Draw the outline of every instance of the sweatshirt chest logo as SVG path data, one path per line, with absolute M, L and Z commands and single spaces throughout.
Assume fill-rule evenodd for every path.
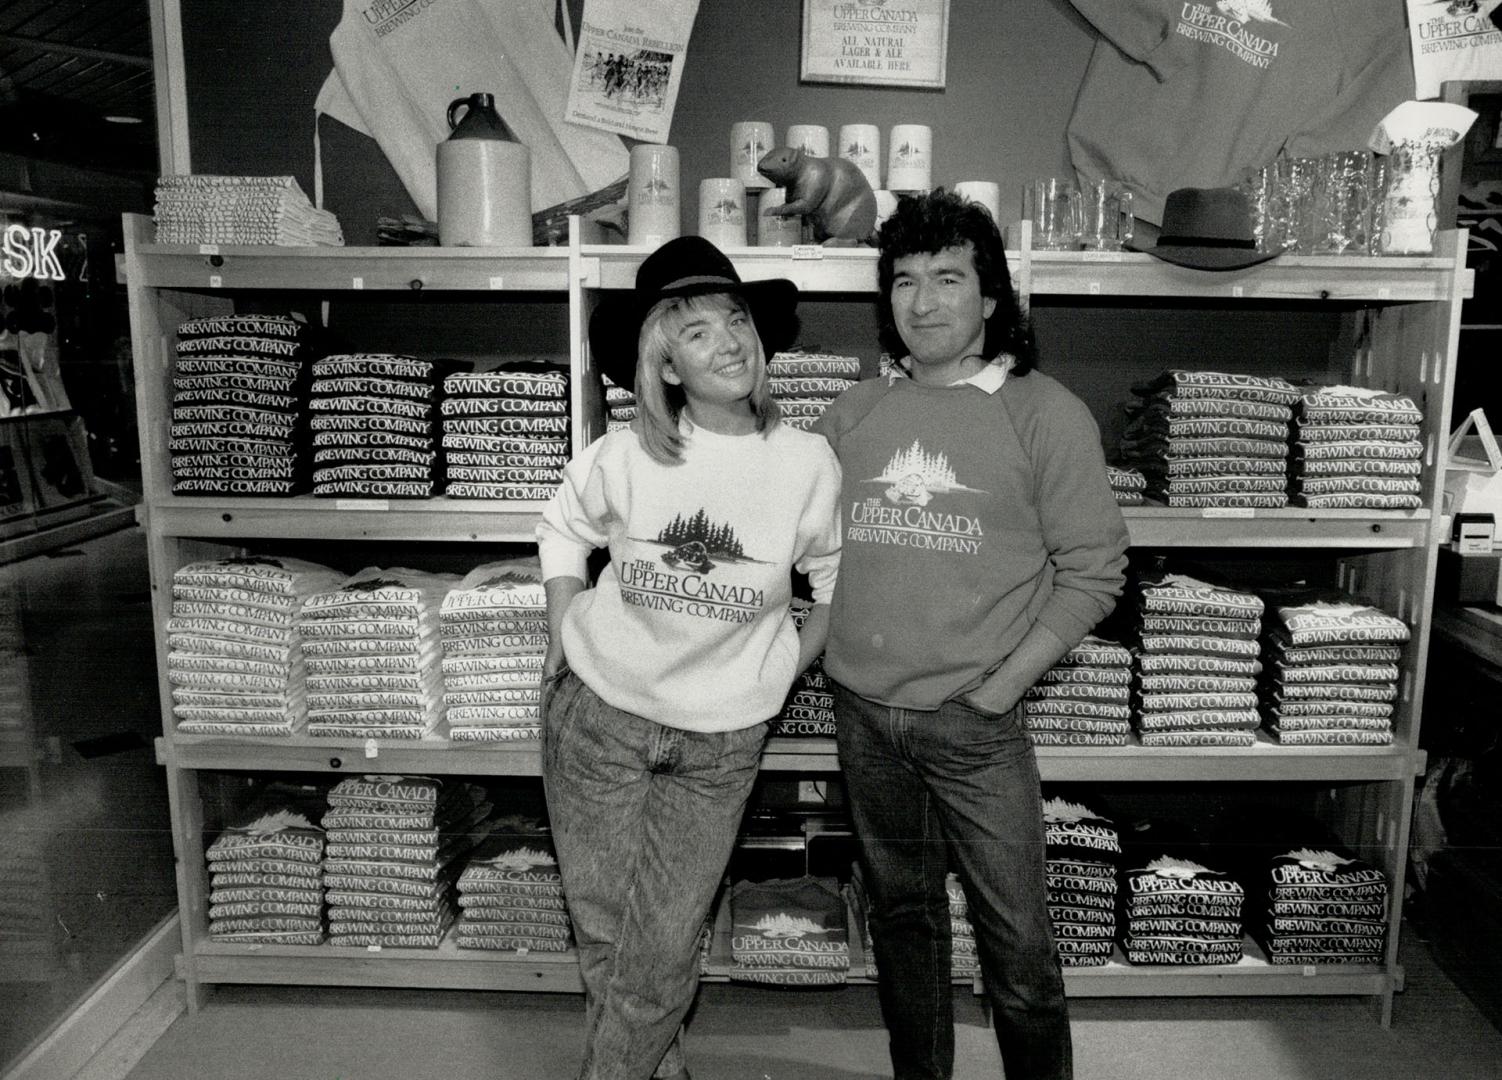
M 917 439 L 907 449 L 896 452 L 879 475 L 862 483 L 884 485 L 881 494 L 858 499 L 850 506 L 847 540 L 908 547 L 925 550 L 976 554 L 985 535 L 979 519 L 933 503 L 939 496 L 982 497 L 990 493 L 961 483 L 944 453 L 928 452 Z
M 711 521 L 703 508 L 687 517 L 680 513 L 653 537 L 630 537 L 638 544 L 659 546 L 665 549 L 657 558 L 633 558 L 619 566 L 620 590 L 623 602 L 629 606 L 733 623 L 751 623 L 765 605 L 764 589 L 735 581 L 737 567 L 749 564 L 767 565 L 767 561 L 749 557 L 730 524 Z
M 1278 56 L 1280 43 L 1258 31 L 1270 31 L 1273 26 L 1291 29 L 1290 24 L 1274 16 L 1271 0 L 1218 0 L 1213 4 L 1186 0 L 1182 5 L 1176 33 L 1193 41 L 1222 48 L 1252 67 L 1268 69 Z

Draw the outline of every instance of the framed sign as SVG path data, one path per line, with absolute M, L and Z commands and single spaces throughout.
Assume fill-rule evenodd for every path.
M 949 0 L 804 0 L 800 76 L 802 81 L 935 88 L 945 87 Z

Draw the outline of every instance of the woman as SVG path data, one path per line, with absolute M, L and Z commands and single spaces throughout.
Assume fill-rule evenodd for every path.
M 698 937 L 730 854 L 772 717 L 778 712 L 794 678 L 822 651 L 839 552 L 837 462 L 824 439 L 782 425 L 768 389 L 767 356 L 792 342 L 797 289 L 788 280 L 742 283 L 730 261 L 705 239 L 685 236 L 666 243 L 641 264 L 631 296 L 602 303 L 590 321 L 591 351 L 613 382 L 635 385 L 639 412 L 631 429 L 608 433 L 571 462 L 537 532 L 547 595 L 551 642 L 544 669 L 543 773 L 549 812 L 586 989 L 587 1042 L 581 1080 L 687 1077 L 677 1033 L 697 987 Z M 791 570 L 808 574 L 816 603 L 799 635 L 790 617 Z M 601 546 L 611 555 L 594 588 L 586 589 L 586 558 Z

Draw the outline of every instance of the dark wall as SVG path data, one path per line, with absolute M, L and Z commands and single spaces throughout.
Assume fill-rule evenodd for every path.
M 740 119 L 771 121 L 780 139 L 789 123 L 820 123 L 834 131 L 843 123 L 875 123 L 885 132 L 897 123 L 926 123 L 935 129 L 935 183 L 991 178 L 1001 183 L 1007 217 L 1020 216 L 1020 191 L 1027 178 L 1066 170 L 1065 128 L 1095 35 L 1064 0 L 952 0 L 946 90 L 799 84 L 801 0 L 701 0 L 669 141 L 680 149 L 685 226 L 692 227 L 698 180 L 728 171 L 730 125 Z M 314 100 L 332 64 L 327 40 L 342 15 L 336 0 L 268 0 L 252 5 L 219 0 L 196 0 L 182 6 L 192 168 L 201 173 L 292 173 L 313 196 Z M 348 243 L 372 243 L 376 217 L 415 212 L 410 200 L 373 141 L 327 118 L 321 124 L 327 207 L 339 215 Z M 576 21 L 582 0 L 573 0 Z

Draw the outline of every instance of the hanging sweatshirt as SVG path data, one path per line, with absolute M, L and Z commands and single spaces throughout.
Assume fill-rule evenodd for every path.
M 1375 116 L 1412 96 L 1412 75 L 1391 43 L 1404 36 L 1401 4 L 1348 0 L 1070 0 L 1102 35 L 1095 45 L 1067 130 L 1071 161 L 1082 178 L 1124 180 L 1138 195 L 1136 215 L 1158 223 L 1167 192 L 1185 186 L 1209 187 L 1231 184 L 1242 169 L 1269 164 L 1286 145 L 1308 155 L 1365 146 Z
M 777 716 L 794 677 L 799 647 L 790 609 L 792 568 L 809 575 L 815 602 L 829 602 L 841 556 L 837 514 L 840 468 L 825 440 L 778 423 L 765 435 L 725 436 L 685 424 L 683 461 L 665 466 L 648 456 L 632 430 L 610 432 L 571 461 L 537 531 L 544 580 L 565 575 L 587 580 L 586 559 L 593 548 L 609 547 L 610 560 L 594 588 L 577 595 L 566 614 L 561 635 L 571 669 L 605 702 L 670 727 L 705 732 L 742 729 Z
M 861 382 L 832 405 L 820 426 L 842 462 L 842 571 L 835 592 L 825 667 L 831 677 L 863 697 L 890 706 L 930 710 L 977 687 L 1012 652 L 1035 622 L 1042 623 L 1068 647 L 1077 644 L 1112 607 L 1123 586 L 1127 532 L 1107 479 L 1097 427 L 1083 403 L 1050 376 L 1037 373 L 934 389 L 901 376 Z

